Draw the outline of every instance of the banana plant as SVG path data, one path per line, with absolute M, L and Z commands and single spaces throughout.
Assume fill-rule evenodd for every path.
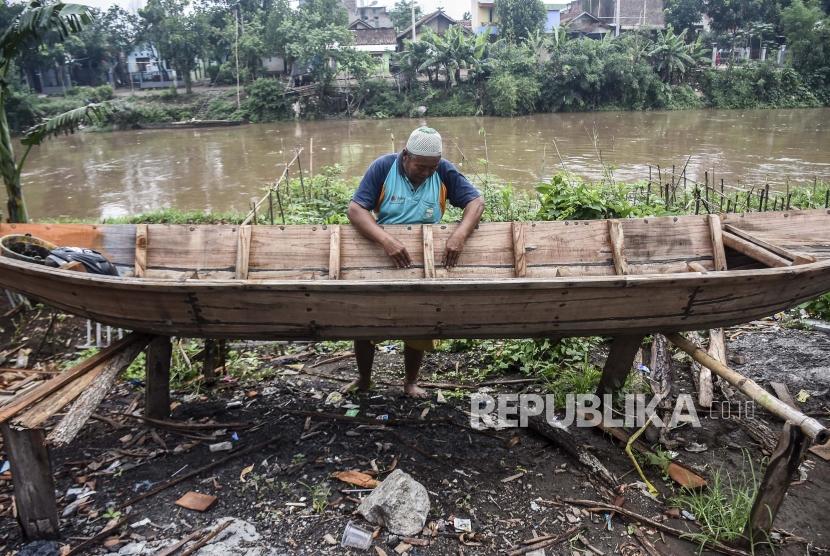
M 32 146 L 40 143 L 47 137 L 61 133 L 71 133 L 82 123 L 96 120 L 109 109 L 103 105 L 92 105 L 60 114 L 33 127 L 24 137 L 25 153 L 18 162 L 15 157 L 4 103 L 9 94 L 8 77 L 16 58 L 26 51 L 50 42 L 61 42 L 71 35 L 79 32 L 93 21 L 93 17 L 87 6 L 61 3 L 46 5 L 38 0 L 34 0 L 25 9 L 0 36 L 0 170 L 5 186 L 8 199 L 7 206 L 9 222 L 28 222 L 28 215 L 22 192 L 20 177 L 23 165 Z

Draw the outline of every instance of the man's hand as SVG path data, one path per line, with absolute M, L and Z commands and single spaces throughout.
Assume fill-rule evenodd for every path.
M 394 261 L 399 268 L 407 268 L 411 267 L 412 262 L 409 254 L 402 242 L 387 234 L 388 238 L 382 245 L 387 255 L 394 260 Z
M 447 268 L 455 267 L 465 244 L 466 238 L 463 233 L 459 233 L 457 229 L 456 232 L 452 234 L 446 243 L 444 257 L 444 266 Z

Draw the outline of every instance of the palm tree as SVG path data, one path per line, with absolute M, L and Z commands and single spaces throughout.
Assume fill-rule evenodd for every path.
M 653 59 L 656 69 L 667 83 L 672 84 L 675 75 L 682 75 L 695 65 L 696 61 L 690 54 L 685 39 L 686 29 L 677 35 L 670 24 L 665 32 L 660 32 L 649 55 Z
M 16 162 L 11 139 L 11 134 L 5 110 L 5 101 L 10 93 L 7 79 L 17 57 L 48 42 L 61 42 L 93 21 L 88 6 L 59 3 L 45 6 L 40 0 L 34 0 L 9 26 L 0 37 L 0 170 L 6 189 L 8 200 L 8 222 L 28 222 L 28 215 L 22 193 L 20 178 L 22 167 L 32 146 L 39 144 L 49 136 L 73 132 L 81 123 L 98 120 L 109 111 L 109 107 L 102 104 L 87 106 L 58 115 L 35 126 L 25 134 L 23 141 L 26 148 L 20 160 Z

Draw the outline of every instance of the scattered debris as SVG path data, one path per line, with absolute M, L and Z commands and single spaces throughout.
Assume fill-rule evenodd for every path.
M 216 496 L 199 493 L 193 491 L 189 491 L 176 501 L 175 504 L 181 507 L 199 512 L 203 512 L 207 510 L 215 504 L 217 500 Z
M 351 547 L 366 550 L 371 546 L 373 536 L 372 532 L 359 527 L 351 521 L 349 521 L 344 529 L 340 543 L 342 547 Z

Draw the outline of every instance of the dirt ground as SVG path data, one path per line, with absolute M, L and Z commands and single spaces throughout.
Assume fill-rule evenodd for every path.
M 264 343 L 233 347 L 256 352 L 263 372 L 244 382 L 225 377 L 213 388 L 191 386 L 173 393 L 173 420 L 208 426 L 190 430 L 148 426 L 125 413 L 142 414 L 144 388 L 140 379 L 120 382 L 69 447 L 51 450 L 63 539 L 41 555 L 76 545 L 102 530 L 108 521 L 126 518 L 129 524 L 84 554 L 150 554 L 226 517 L 247 521 L 256 531 L 233 547 L 209 544 L 197 554 L 359 554 L 338 544 L 348 521 L 367 529 L 376 529 L 355 511 L 365 491 L 332 478 L 334 472 L 356 469 L 382 479 L 394 468 L 403 470 L 427 488 L 431 502 L 427 530 L 410 543 L 380 528 L 371 554 L 425 554 L 495 554 L 517 549 L 523 540 L 543 535 L 558 535 L 579 525 L 584 528 L 547 550 L 546 554 L 696 554 L 699 546 L 625 519 L 566 503 L 564 498 L 623 503 L 627 509 L 677 529 L 695 531 L 698 524 L 675 513 L 671 499 L 679 487 L 652 467 L 643 468 L 661 495 L 649 498 L 619 442 L 592 429 L 570 428 L 576 443 L 598 458 L 617 479 L 618 486 L 608 484 L 543 437 L 523 428 L 480 432 L 470 427 L 468 389 L 430 388 L 430 398 L 419 401 L 401 396 L 402 356 L 399 352 L 378 352 L 375 363 L 376 390 L 368 394 L 338 393 L 357 372 L 353 358 L 312 351 L 314 346 Z M 770 380 L 786 383 L 806 413 L 830 424 L 830 335 L 786 328 L 770 320 L 726 332 L 732 366 L 767 387 Z M 764 453 L 738 422 L 701 411 L 702 428 L 681 427 L 667 434 L 679 460 L 709 478 L 720 469 L 736 482 L 754 472 L 760 478 Z M 818 554 L 830 552 L 830 527 L 826 511 L 830 504 L 830 463 L 810 453 L 799 478 L 790 488 L 776 522 L 777 554 Z M 77 318 L 57 320 L 39 352 L 28 363 L 52 365 L 75 354 L 86 325 Z M 474 353 L 429 353 L 422 376 L 424 382 L 461 384 L 466 370 L 480 365 Z M 11 480 L 0 474 L 0 542 L 3 554 L 35 554 L 21 537 L 10 506 Z M 2 322 L 4 351 L 22 344 L 38 347 L 48 322 L 45 310 L 36 320 L 31 313 Z M 119 510 L 126 501 L 238 451 L 242 455 Z M 217 496 L 217 503 L 201 514 L 174 504 L 187 490 Z M 676 360 L 674 394 L 694 392 L 687 362 Z M 540 383 L 490 385 L 487 393 L 544 392 Z M 472 533 L 460 534 L 453 527 L 455 517 L 470 518 Z M 757 415 L 778 433 L 782 424 L 758 408 Z M 233 451 L 212 452 L 208 446 L 230 441 Z M 504 380 L 528 377 L 507 375 L 489 378 Z M 358 416 L 351 420 L 341 418 L 350 410 Z M 248 447 L 268 441 L 267 445 L 245 452 Z

